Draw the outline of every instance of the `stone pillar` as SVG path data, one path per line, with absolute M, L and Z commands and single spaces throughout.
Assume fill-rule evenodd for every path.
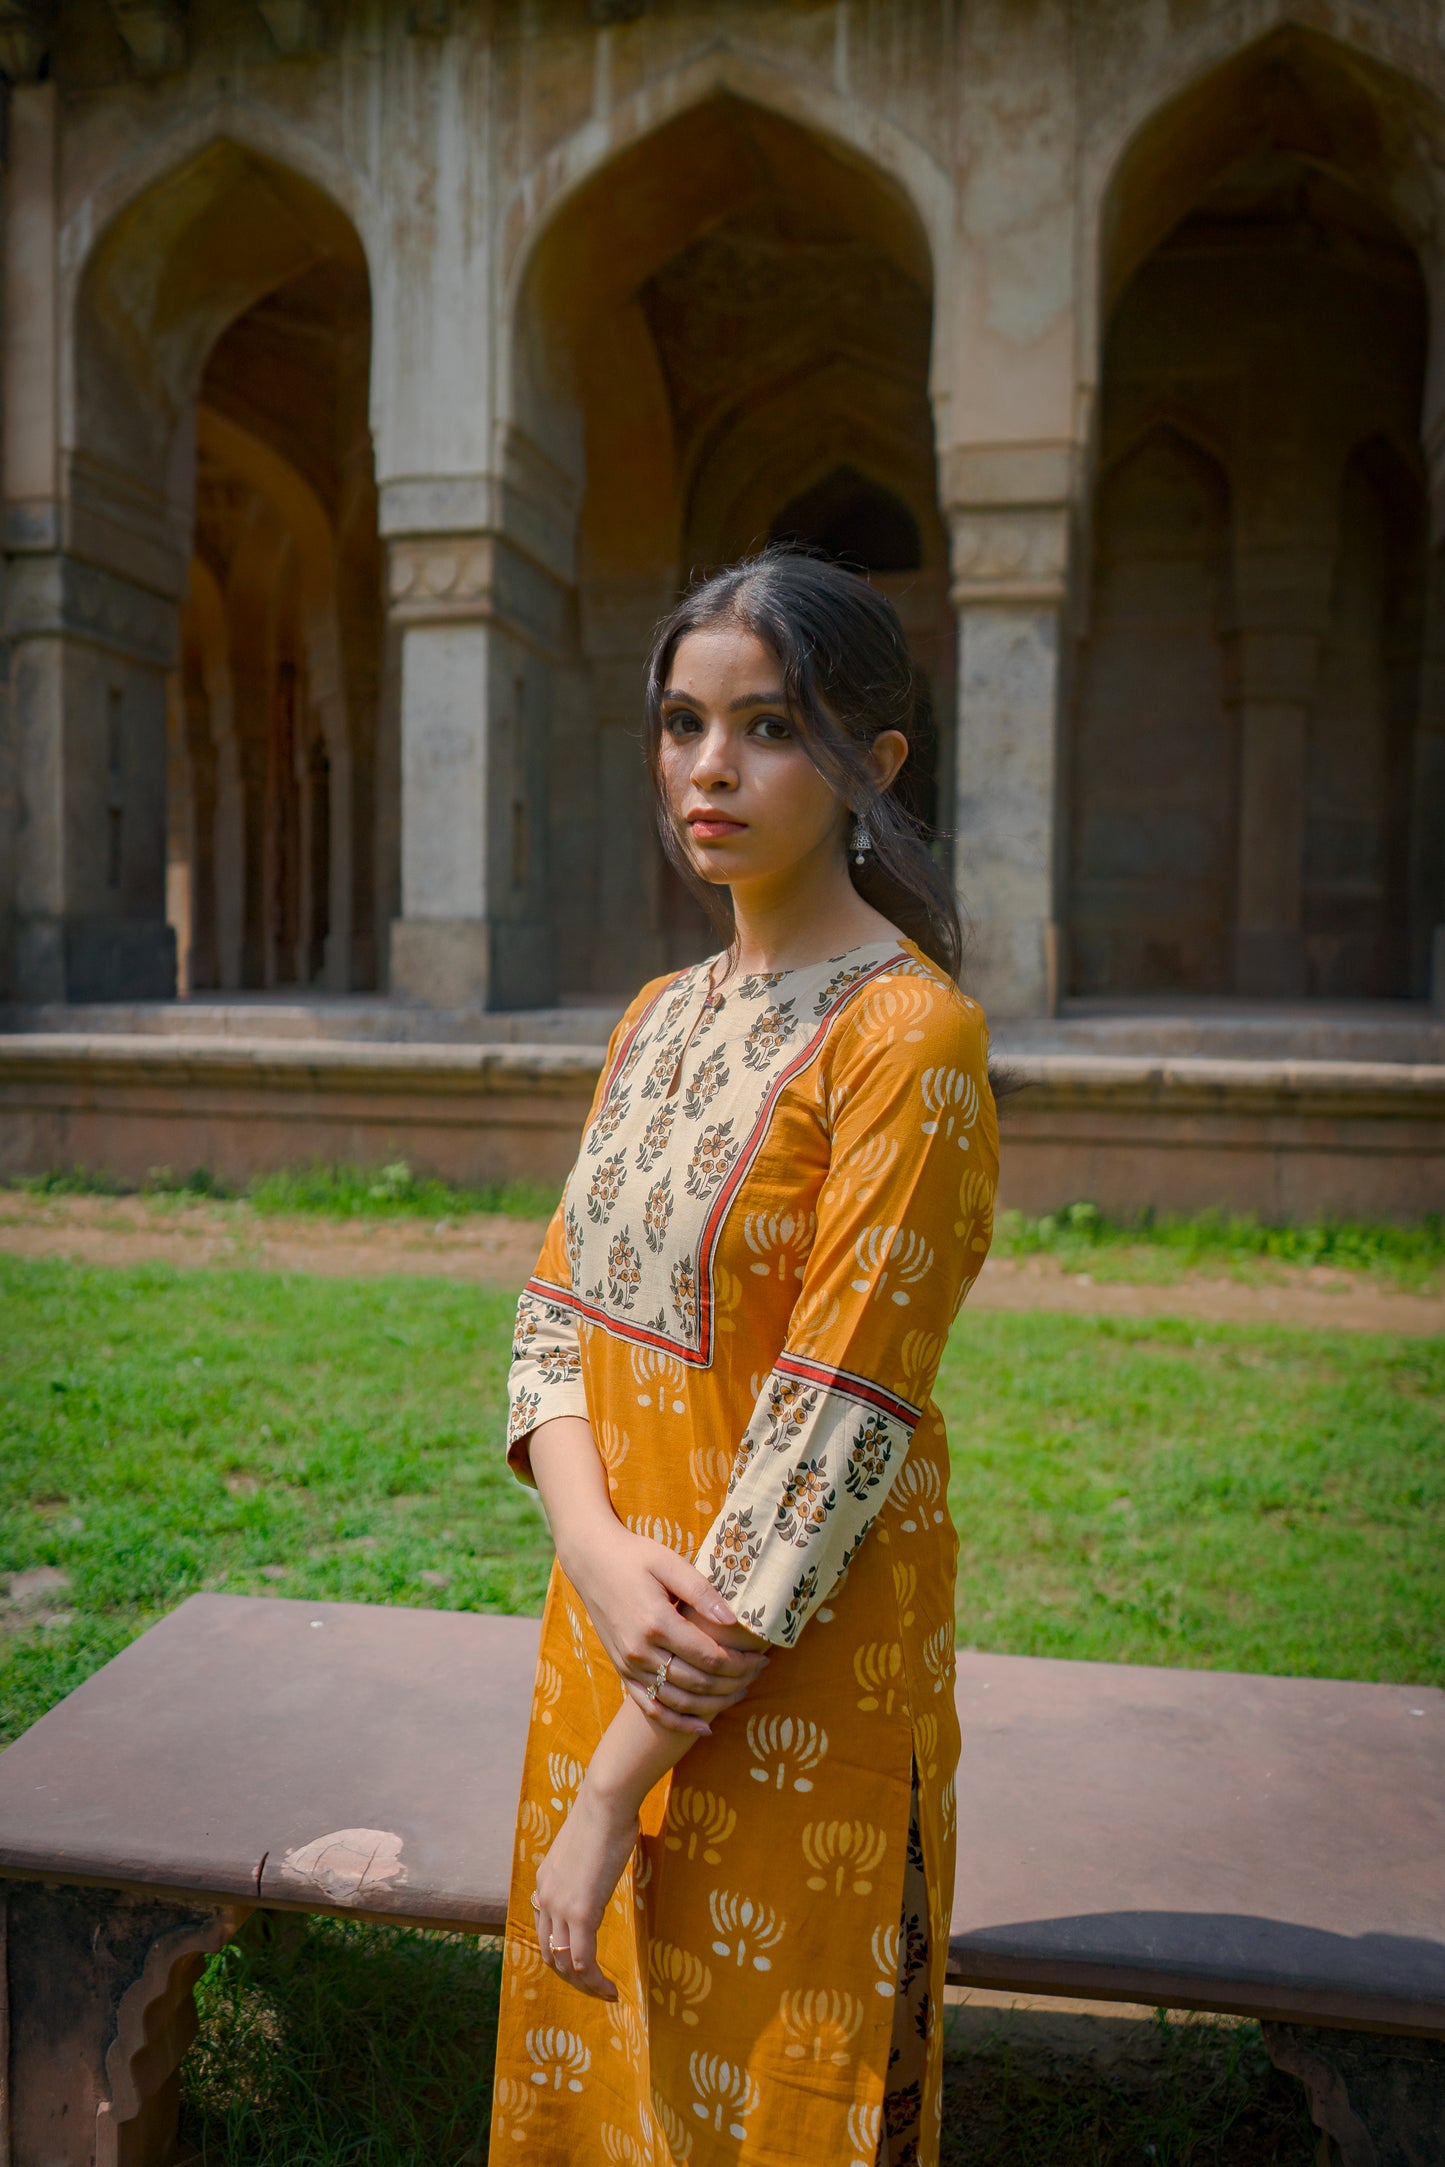
M 175 941 L 166 920 L 166 676 L 175 651 L 180 573 L 172 548 L 127 533 L 96 514 L 99 500 L 61 505 L 59 433 L 54 85 L 18 87 L 12 95 L 4 250 L 4 628 L 11 647 L 11 730 L 16 803 L 13 889 L 15 993 L 23 1001 L 154 998 L 175 991 Z
M 389 540 L 390 617 L 401 639 L 401 915 L 391 927 L 391 989 L 403 998 L 443 1008 L 537 1006 L 553 1002 L 557 991 L 548 861 L 549 740 L 555 673 L 573 646 L 566 595 L 555 579 L 499 533 L 475 532 L 392 535 Z
M 956 881 L 965 922 L 967 983 L 995 1016 L 1049 1015 L 1057 1007 L 1060 985 L 1059 887 L 1061 662 L 1071 514 L 1067 502 L 954 502 L 949 503 L 955 609 L 958 629 L 955 789 Z M 989 457 L 1002 472 L 1011 462 L 1002 449 Z M 1014 462 L 1018 480 L 1028 472 L 1024 459 Z
M 643 755 L 643 667 L 655 626 L 675 598 L 678 584 L 671 566 L 663 573 L 588 579 L 582 595 L 582 645 L 589 669 L 592 698 L 587 721 L 592 738 L 593 784 L 590 805 L 582 816 L 590 821 L 595 867 L 595 893 L 587 984 L 599 994 L 624 993 L 667 968 L 666 930 L 662 919 L 661 860 Z
M 1245 542 L 1236 551 L 1235 572 L 1239 706 L 1239 802 L 1233 985 L 1239 994 L 1280 998 L 1304 994 L 1307 980 L 1303 928 L 1303 881 L 1309 720 L 1316 692 L 1322 639 L 1326 628 L 1334 554 L 1331 514 L 1323 505 L 1311 530 L 1324 541 L 1308 547 L 1295 536 L 1278 546 Z

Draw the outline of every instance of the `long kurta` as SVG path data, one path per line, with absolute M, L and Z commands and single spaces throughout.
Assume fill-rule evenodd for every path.
M 774 1654 L 758 1682 L 648 1797 L 639 1845 L 602 1921 L 598 1960 L 619 1987 L 615 2005 L 583 1997 L 542 1960 L 528 1899 L 622 1688 L 577 1594 L 555 1567 L 545 1606 L 509 1905 L 491 2157 L 537 2163 L 620 2162 L 626 2167 L 861 2167 L 936 2159 L 941 2111 L 941 1994 L 954 1873 L 954 1536 L 944 1424 L 929 1396 L 949 1325 L 988 1251 L 998 1165 L 983 1013 L 910 943 L 889 939 L 802 969 L 721 982 L 721 958 L 645 986 L 615 1032 L 576 1165 L 519 1308 L 510 1388 L 509 1457 L 524 1480 L 531 1430 L 564 1413 L 589 1419 L 620 1520 L 693 1560 Z

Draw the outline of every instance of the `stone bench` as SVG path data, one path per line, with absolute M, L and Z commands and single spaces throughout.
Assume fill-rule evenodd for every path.
M 160 2167 L 174 2138 L 178 2065 L 196 2026 L 191 1989 L 204 1962 L 259 1908 L 489 1933 L 502 1926 L 537 1628 L 529 1619 L 202 1594 L 189 1600 L 51 1711 L 0 1758 L 0 2160 L 14 2167 Z M 1445 2156 L 1445 1693 L 1436 1690 L 966 1654 L 960 1657 L 959 1861 L 948 1974 L 960 1984 L 1240 2014 L 1261 2019 L 1275 2063 L 1303 2078 L 1327 2157 L 1350 2167 L 1423 2167 Z

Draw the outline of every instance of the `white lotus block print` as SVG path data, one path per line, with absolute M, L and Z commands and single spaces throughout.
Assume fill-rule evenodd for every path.
M 814 1211 L 787 1212 L 770 1214 L 747 1214 L 743 1223 L 745 1241 L 755 1260 L 748 1266 L 753 1276 L 776 1277 L 784 1282 L 801 1280 L 805 1263 L 816 1236 L 817 1217 Z
M 903 1649 L 900 1643 L 868 1643 L 859 1647 L 854 1656 L 855 1677 L 862 1691 L 856 1707 L 863 1713 L 883 1712 L 886 1716 L 893 1713 L 896 1699 L 901 1705 L 905 1690 L 905 1670 Z
M 761 2096 L 760 2087 L 743 2066 L 735 2065 L 720 2057 L 696 2052 L 689 2057 L 689 2074 L 696 2097 L 693 2103 L 693 2114 L 719 2133 L 724 2129 L 737 2141 L 746 2138 L 745 2118 L 756 2108 Z
M 942 1525 L 944 1517 L 943 1481 L 937 1463 L 919 1456 L 915 1451 L 907 1460 L 894 1483 L 888 1499 L 889 1508 L 898 1515 L 902 1533 L 911 1534 L 928 1524 Z
M 720 1864 L 722 1855 L 718 1847 L 730 1838 L 736 1827 L 737 1815 L 724 1798 L 711 1792 L 690 1786 L 674 1787 L 670 1790 L 664 1823 L 664 1844 L 668 1850 L 681 1853 L 690 1861 L 701 1857 L 706 1864 Z
M 594 1429 L 594 1437 L 600 1457 L 610 1478 L 616 1476 L 631 1449 L 631 1442 L 628 1434 L 617 1425 L 609 1422 L 600 1422 Z
M 709 1911 L 717 1937 L 712 1944 L 712 1953 L 734 1963 L 740 1968 L 748 1967 L 763 1974 L 772 1968 L 771 1952 L 783 1938 L 787 1924 L 768 1904 L 719 1888 L 709 1894 Z
M 681 1554 L 689 1554 L 693 1546 L 688 1534 L 679 1523 L 660 1515 L 641 1516 L 629 1514 L 625 1522 L 629 1530 Z
M 534 2002 L 538 1997 L 538 1984 L 545 1968 L 540 1950 L 535 1943 L 516 1937 L 509 1937 L 506 1944 L 505 1973 L 508 1996 Z
M 864 997 L 859 1009 L 859 1029 L 871 1042 L 887 1044 L 898 1042 L 911 1044 L 920 1042 L 924 1035 L 923 1026 L 935 1005 L 935 996 L 916 981 L 891 976 L 881 982 Z
M 552 1811 L 560 1813 L 569 1812 L 579 1790 L 585 1773 L 583 1765 L 573 1757 L 561 1752 L 553 1752 L 547 1758 L 547 1781 L 552 1794 L 550 1800 Z
M 972 1074 L 963 1070 L 939 1067 L 923 1071 L 920 1088 L 927 1117 L 920 1124 L 922 1135 L 951 1138 L 965 1151 L 970 1148 L 969 1132 L 977 1123 L 981 1106 L 977 1084 Z
M 856 2103 L 848 2110 L 847 2131 L 849 2145 L 854 2155 L 847 2167 L 875 2167 L 882 2127 L 882 2105 Z
M 859 1896 L 871 1895 L 876 1871 L 887 1849 L 887 1832 L 867 1822 L 834 1820 L 808 1823 L 802 1833 L 802 1847 L 806 1861 L 813 1870 L 805 1885 L 814 1893 L 830 1892 L 837 1898 L 849 1893 Z
M 630 2133 L 611 2123 L 603 2123 L 600 2134 L 603 2158 L 619 2167 L 649 2167 L 652 2149 L 646 2148 Z
M 786 2058 L 838 2068 L 846 2067 L 853 2058 L 852 2043 L 864 2021 L 864 2006 L 857 1998 L 843 1990 L 822 1988 L 785 1991 L 780 2001 L 779 2014 L 786 2041 L 783 2051 Z
M 630 1358 L 638 1406 L 662 1412 L 685 1416 L 687 1409 L 684 1394 L 685 1377 L 682 1363 L 662 1350 L 634 1345 Z
M 553 1836 L 553 1822 L 539 1801 L 528 1799 L 523 1802 L 518 1815 L 518 1839 L 524 1855 L 531 1864 L 539 1865 L 550 1848 Z
M 952 1686 L 955 1670 L 955 1659 L 953 1629 L 951 1623 L 944 1623 L 930 1636 L 924 1646 L 924 1663 L 933 1681 L 933 1691 L 938 1693 Z
M 544 1658 L 539 1661 L 535 1678 L 532 1710 L 533 1720 L 547 1726 L 553 1721 L 553 1711 L 562 1694 L 563 1682 L 561 1672 L 555 1664 Z
M 672 2104 L 653 2086 L 652 2093 L 652 2105 L 657 2124 L 674 2161 L 681 2167 L 690 2159 L 694 2148 L 693 2134 Z
M 873 1959 L 880 1976 L 875 1982 L 875 1993 L 887 1999 L 895 1998 L 897 1984 L 901 1936 L 899 1927 L 895 1925 L 876 1927 L 869 1943 Z
M 858 1238 L 854 1248 L 859 1275 L 850 1282 L 854 1290 L 880 1300 L 886 1293 L 897 1306 L 908 1306 L 912 1298 L 909 1289 L 917 1284 L 934 1268 L 934 1249 L 920 1234 L 902 1227 L 874 1225 Z
M 899 1349 L 900 1378 L 902 1393 L 910 1402 L 921 1407 L 927 1402 L 944 1348 L 945 1342 L 942 1335 L 920 1330 L 912 1330 L 905 1334 Z
M 696 1955 L 673 1944 L 658 1941 L 652 1944 L 649 1954 L 650 1999 L 669 2017 L 695 2027 L 700 2021 L 697 2008 L 711 1993 L 712 1975 L 710 1968 Z
M 900 1145 L 898 1137 L 880 1133 L 868 1138 L 856 1148 L 829 1174 L 829 1193 L 841 1202 L 854 1201 L 861 1207 L 870 1202 L 891 1170 L 899 1155 Z
M 535 2066 L 530 2079 L 535 2086 L 580 2093 L 584 2088 L 583 2080 L 591 2066 L 591 2052 L 579 2036 L 562 2027 L 545 2027 L 527 2031 L 525 2043 L 527 2054 Z
M 497 2080 L 494 2095 L 498 2133 L 504 2138 L 524 2144 L 530 2135 L 527 2124 L 536 2106 L 538 2094 L 519 2078 L 503 2075 Z
M 760 1764 L 750 1771 L 754 1780 L 779 1789 L 789 1788 L 804 1795 L 813 1789 L 812 1774 L 828 1752 L 827 1732 L 815 1723 L 788 1715 L 756 1715 L 749 1717 L 746 1733 L 750 1752 Z
M 714 1513 L 727 1487 L 733 1464 L 733 1456 L 721 1447 L 694 1446 L 689 1455 L 689 1474 L 695 1490 L 695 1508 L 704 1518 Z
M 609 2005 L 609 2052 L 625 2060 L 634 2070 L 643 2068 L 646 2044 L 646 2028 L 643 2013 L 637 2004 L 620 1996 L 618 2001 Z

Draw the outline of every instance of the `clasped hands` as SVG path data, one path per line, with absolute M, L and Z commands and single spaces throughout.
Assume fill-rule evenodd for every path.
M 693 1736 L 708 1736 L 711 1722 L 743 1699 L 768 1661 L 766 1645 L 737 1623 L 731 1610 L 693 1565 L 663 1544 L 631 1532 L 615 1521 L 597 1528 L 563 1560 L 564 1568 L 632 1702 L 662 1728 Z

